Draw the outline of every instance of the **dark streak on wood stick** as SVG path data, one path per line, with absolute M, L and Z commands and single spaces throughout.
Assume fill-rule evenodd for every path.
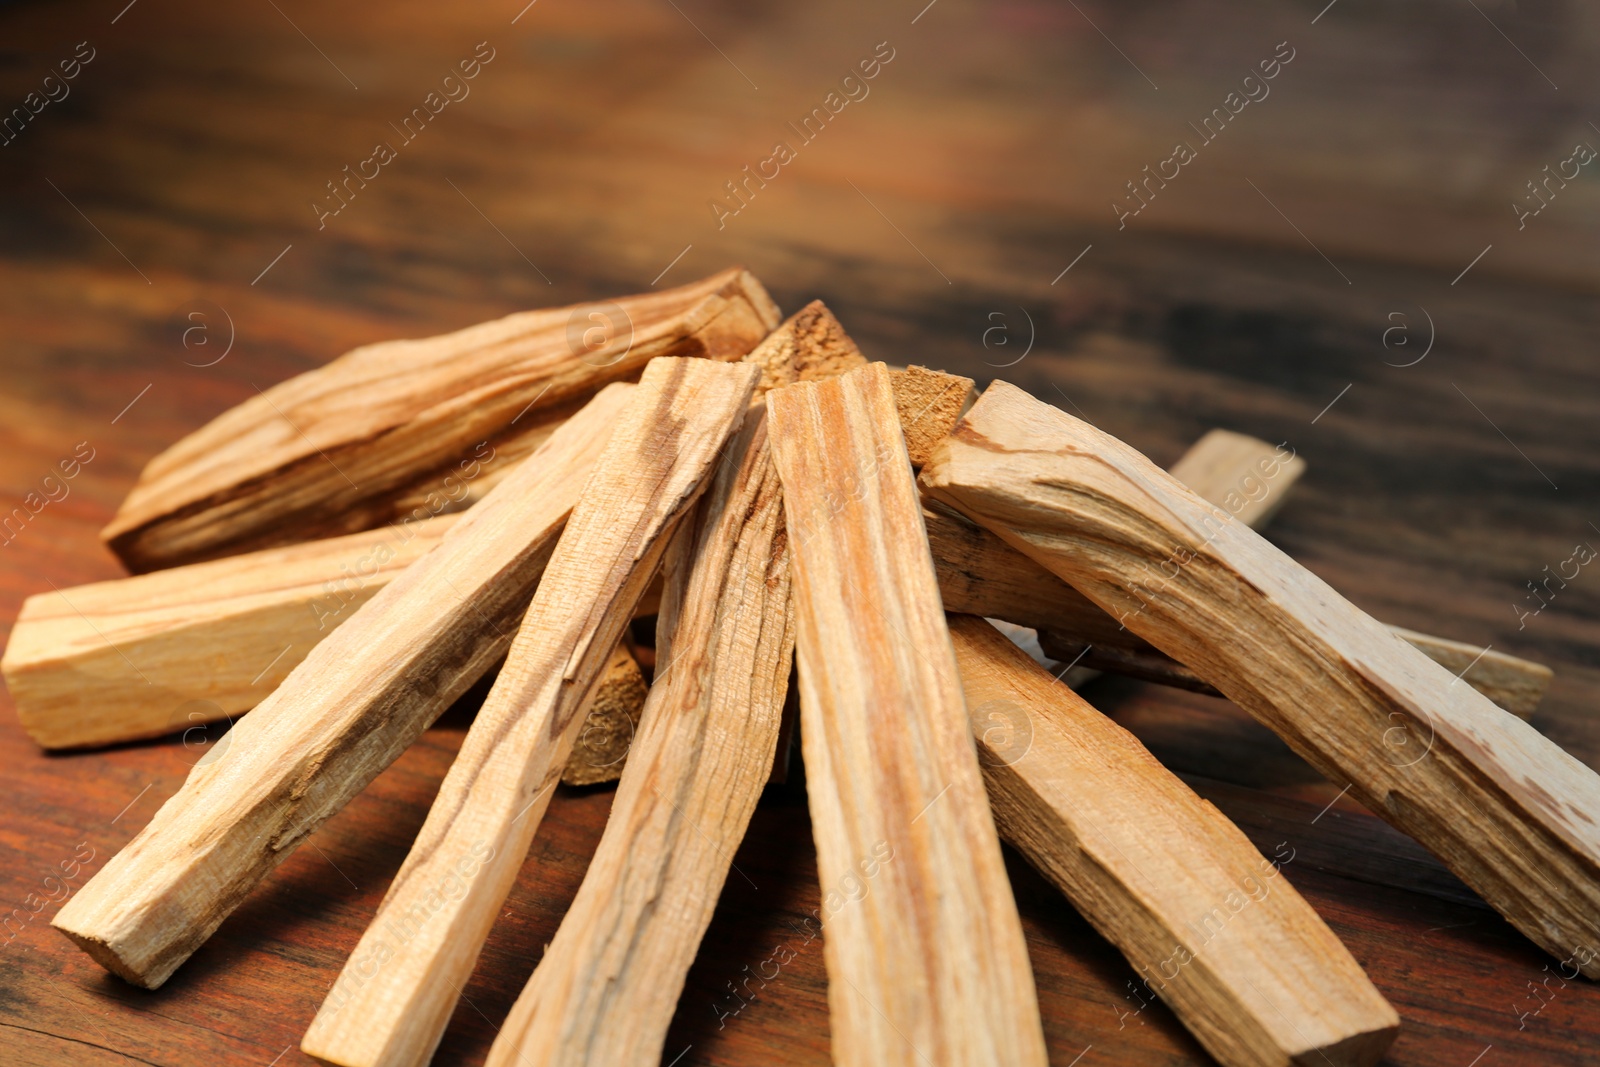
M 389 764 L 470 685 L 503 656 L 574 504 L 634 386 L 615 384 L 603 390 L 452 530 L 439 545 L 377 594 L 309 655 L 269 698 L 230 732 L 143 830 L 62 908 L 52 923 L 104 967 L 133 984 L 155 989 L 214 931 L 260 880 Z
M 842 901 L 826 918 L 824 942 L 835 1062 L 845 1065 L 1043 1065 L 1045 1052 L 1031 972 L 969 733 L 960 685 L 886 368 L 873 364 L 837 379 L 776 390 L 768 398 L 775 463 L 782 479 L 793 564 L 804 752 L 824 901 Z
M 758 411 L 730 450 L 693 523 L 680 534 L 668 559 L 657 652 L 666 666 L 647 700 L 642 729 L 630 757 L 602 840 L 574 902 L 495 1041 L 487 1062 L 492 1067 L 537 1063 L 561 1067 L 658 1064 L 679 994 L 772 765 L 787 689 L 795 636 L 781 490 L 768 448 L 764 413 Z
M 422 1065 L 431 1058 L 490 928 L 524 859 L 582 723 L 584 700 L 654 575 L 673 532 L 700 495 L 726 443 L 743 419 L 759 373 L 756 367 L 690 359 L 652 360 L 575 507 L 500 672 L 387 895 L 301 1043 L 304 1052 L 347 1067 Z

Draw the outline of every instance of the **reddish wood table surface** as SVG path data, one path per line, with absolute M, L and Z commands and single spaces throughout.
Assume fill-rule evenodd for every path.
M 0 148 L 1 498 L 10 510 L 83 441 L 94 457 L 0 552 L 0 626 L 28 594 L 119 574 L 95 536 L 147 458 L 188 430 L 268 385 L 369 340 L 430 334 L 518 309 L 631 291 L 746 262 L 788 310 L 822 296 L 873 357 L 1013 380 L 1169 462 L 1206 428 L 1220 425 L 1292 445 L 1311 467 L 1271 538 L 1384 620 L 1541 659 L 1558 673 L 1534 724 L 1591 765 L 1600 762 L 1600 575 L 1586 568 L 1534 616 L 1527 584 L 1600 535 L 1600 367 L 1594 359 L 1598 163 L 1533 195 L 1527 186 L 1599 139 L 1594 11 L 1556 4 L 1146 3 L 727 4 L 542 0 L 459 10 L 441 5 L 111 3 L 0 9 L 0 95 L 7 109 L 67 93 L 10 125 Z M 300 1035 L 396 870 L 471 717 L 470 699 L 291 857 L 162 991 L 141 992 L 108 977 L 49 928 L 48 871 L 77 856 L 91 873 L 143 825 L 205 749 L 199 736 L 68 756 L 44 757 L 1 710 L 0 904 L 20 931 L 0 946 L 0 1063 L 296 1065 Z M 1087 694 L 1245 828 L 1348 944 L 1404 1019 L 1388 1063 L 1426 1065 L 1576 1064 L 1600 1060 L 1600 989 L 1551 977 L 1556 968 L 1415 845 L 1358 809 L 1227 702 L 1113 679 Z M 765 798 L 683 995 L 664 1063 L 825 1063 L 829 1033 L 821 952 L 795 925 L 819 898 L 802 784 Z M 1132 996 L 1132 969 L 1014 854 L 1010 862 L 1056 1064 L 1181 1064 L 1207 1061 L 1167 1010 Z M 477 1063 L 573 895 L 605 821 L 609 790 L 558 795 L 436 1061 Z M 475 49 L 493 58 L 408 141 L 400 124 Z M 396 157 L 335 205 L 328 189 L 381 141 Z M 735 201 L 725 185 L 773 156 L 781 141 L 794 158 Z M 854 97 L 807 141 L 791 126 L 847 89 Z M 1178 140 L 1195 156 L 1133 198 L 1125 183 L 1171 169 Z M 1242 79 L 1263 60 L 1291 53 L 1264 90 Z M 751 978 L 781 945 L 794 955 L 776 979 Z M 1198 129 L 1217 107 L 1227 126 L 1210 140 Z M 841 80 L 878 54 L 871 82 Z M 86 55 L 68 83 L 43 78 Z

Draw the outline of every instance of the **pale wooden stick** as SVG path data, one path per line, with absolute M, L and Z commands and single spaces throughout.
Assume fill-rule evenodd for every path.
M 1191 671 L 1156 650 L 1133 631 L 1123 627 L 1075 589 L 989 531 L 935 500 L 923 499 L 924 517 L 945 606 L 952 611 L 999 619 L 1038 630 L 1048 655 L 1052 646 L 1070 663 L 1086 644 L 1094 647 L 1083 664 L 1187 689 L 1210 690 Z M 1232 433 L 1214 442 L 1210 434 L 1173 467 L 1200 481 L 1203 497 L 1257 524 L 1266 522 L 1284 499 L 1303 461 L 1291 456 L 1286 461 L 1271 444 Z M 1465 670 L 1462 680 L 1521 718 L 1530 717 L 1552 676 L 1549 667 L 1506 654 L 1394 627 L 1392 631 L 1456 674 Z M 1278 472 L 1262 478 L 1262 463 Z M 1241 457 L 1247 464 L 1242 471 L 1230 464 Z
M 655 571 L 675 527 L 692 507 L 730 434 L 738 428 L 759 374 L 757 368 L 692 359 L 657 359 L 648 364 L 632 404 L 621 418 L 567 525 L 500 672 L 384 901 L 302 1041 L 303 1052 L 346 1067 L 426 1064 L 430 1058 L 527 851 L 582 722 L 581 705 Z
M 1304 473 L 1306 464 L 1286 442 L 1275 447 L 1257 438 L 1221 429 L 1212 429 L 1200 438 L 1170 469 L 1171 475 L 1204 499 L 1227 511 L 1237 519 L 1255 529 L 1263 528 L 1287 499 L 1289 491 Z
M 1138 998 L 1159 995 L 1211 1054 L 1228 1067 L 1272 1067 L 1292 1063 L 1372 1064 L 1396 1036 L 1399 1019 L 1342 944 L 1295 890 L 1230 821 L 1155 760 L 1134 736 L 1102 715 L 980 618 L 952 615 L 950 629 L 994 816 L 1002 836 L 1021 851 L 1132 964 L 1144 987 Z
M 491 1060 L 621 1063 L 656 1060 L 683 981 L 762 786 L 774 768 L 774 745 L 780 734 L 793 640 L 780 488 L 768 454 L 764 422 L 757 418 L 731 450 L 687 540 L 680 538 L 659 625 L 662 674 L 650 700 L 649 724 L 634 747 L 603 838 L 575 901 L 491 1052 Z M 745 359 L 764 368 L 758 393 L 782 384 L 830 377 L 866 362 L 829 311 L 815 301 L 787 321 Z
M 143 571 L 374 527 L 405 516 L 464 506 L 603 384 L 636 376 L 647 360 L 660 355 L 737 359 L 751 350 L 778 322 L 778 310 L 755 278 L 736 267 L 683 287 L 607 301 L 521 313 L 438 337 L 370 344 L 278 385 L 232 409 L 152 459 L 101 538 L 133 571 Z
M 814 381 L 836 376 L 865 365 L 866 359 L 829 309 L 820 301 L 813 301 L 775 331 L 743 360 L 764 365 L 763 379 L 756 392 L 762 397 L 773 388 L 801 381 Z M 779 785 L 787 780 L 790 751 L 798 728 L 799 710 L 797 693 L 790 693 L 784 703 L 783 716 L 769 781 Z
M 1293 749 L 1368 808 L 1415 837 L 1533 941 L 1563 959 L 1600 938 L 1600 776 L 1373 620 L 1243 524 L 1195 495 L 1130 447 L 1005 383 L 995 383 L 980 399 L 922 473 L 924 491 L 960 509 L 1066 580 L 1153 644 L 1188 666 L 1281 736 Z M 1600 978 L 1600 956 L 1583 973 Z
M 1003 620 L 1051 634 L 1057 645 L 1073 641 L 1149 655 L 1149 645 L 1108 617 L 1091 601 L 990 532 L 937 502 L 924 500 L 924 517 L 940 580 L 941 593 L 947 610 Z M 1304 471 L 1305 461 L 1257 438 L 1215 429 L 1196 442 L 1172 467 L 1173 476 L 1207 499 L 1258 529 L 1269 520 Z M 1179 667 L 1172 683 L 1189 687 Z M 954 425 L 954 420 L 937 439 L 942 442 Z M 1158 670 L 1145 676 L 1164 681 Z
M 898 415 L 908 454 L 913 466 L 919 468 L 928 460 L 934 446 L 948 434 L 977 396 L 972 379 L 914 365 L 904 369 L 891 370 L 892 385 Z
M 657 652 L 665 666 L 648 698 L 644 721 L 616 795 L 604 835 L 569 911 L 504 1025 L 486 1062 L 490 1065 L 657 1065 L 683 984 L 774 760 L 794 643 L 781 489 L 771 463 L 764 417 L 757 413 L 726 458 L 694 521 L 674 543 L 660 620 Z
M 1288 492 L 1304 471 L 1305 463 L 1290 450 L 1285 456 L 1286 444 L 1276 447 L 1249 436 L 1218 429 L 1210 431 L 1187 450 L 1170 471 L 1205 499 L 1226 509 L 1253 528 L 1261 529 L 1287 498 Z M 1216 691 L 1179 663 L 1141 642 L 1131 646 L 1104 641 L 1089 642 L 1076 635 L 1060 633 L 1047 628 L 1037 632 L 1040 650 L 1060 662 L 1074 664 L 1064 677 L 1067 683 L 1077 689 L 1106 671 L 1214 695 Z M 1122 629 L 1116 636 L 1126 641 L 1131 632 Z
M 837 379 L 776 390 L 768 398 L 774 459 L 782 480 L 793 565 L 804 749 L 811 811 L 827 917 L 825 942 L 834 1060 L 842 1065 L 1043 1065 L 1046 1057 L 1031 972 L 971 741 L 957 673 L 886 369 L 874 363 Z
M 174 733 L 242 715 L 266 698 L 317 645 L 408 566 L 437 544 L 460 516 L 444 515 L 416 524 L 322 540 L 35 595 L 26 600 L 0 664 L 23 727 L 41 747 L 56 749 L 103 745 Z M 598 688 L 596 700 L 563 779 L 569 785 L 616 780 L 643 703 L 645 685 L 630 650 L 619 646 Z
M 43 747 L 60 748 L 110 744 L 168 733 L 239 715 L 264 699 L 315 646 L 398 573 L 438 541 L 459 516 L 446 514 L 375 530 L 40 594 L 26 600 L 0 662 L 25 730 Z M 840 373 L 866 361 L 822 302 L 814 301 L 788 320 L 742 360 L 762 367 L 764 387 Z M 605 718 L 615 730 L 596 723 L 586 726 L 568 769 L 571 785 L 615 780 L 622 763 L 601 752 L 588 759 L 582 738 L 624 740 L 621 718 Z M 617 708 L 636 718 L 642 703 L 624 685 Z M 655 614 L 659 582 L 641 599 L 638 614 Z M 471 482 L 472 490 L 494 481 L 500 468 Z M 594 714 L 607 716 L 611 703 L 600 701 Z
M 39 594 L 25 600 L 0 664 L 23 727 L 38 745 L 54 749 L 109 744 L 165 734 L 243 713 L 267 697 L 312 650 L 388 582 L 438 543 L 458 517 L 444 514 L 434 519 Z
M 273 694 L 227 734 L 146 827 L 59 911 L 53 923 L 104 967 L 133 984 L 155 989 L 211 934 L 260 880 L 389 764 L 445 709 L 504 654 L 564 524 L 611 430 L 626 409 L 632 385 L 616 384 L 602 391 L 509 478 L 449 531 L 440 544 L 372 598 L 309 655 Z

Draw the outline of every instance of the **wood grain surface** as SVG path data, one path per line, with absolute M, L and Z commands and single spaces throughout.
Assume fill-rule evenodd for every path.
M 1580 541 L 1600 547 L 1600 368 L 1593 359 L 1599 190 L 1590 164 L 1520 228 L 1512 204 L 1595 133 L 1597 11 L 1579 4 L 1303 2 L 1007 3 L 724 5 L 695 0 L 453 7 L 411 0 L 369 8 L 113 0 L 81 5 L 12 4 L 0 11 L 0 105 L 8 115 L 78 53 L 95 57 L 0 146 L 0 627 L 8 628 L 26 596 L 123 574 L 97 538 L 149 459 L 234 404 L 363 343 L 440 334 L 518 311 L 673 286 L 742 262 L 788 313 L 822 297 L 870 358 L 1011 381 L 1122 438 L 1165 466 L 1214 426 L 1290 444 L 1309 465 L 1268 538 L 1378 619 L 1549 663 L 1556 674 L 1531 723 L 1591 767 L 1600 763 L 1600 570 L 1566 564 Z M 294 853 L 162 989 L 145 993 L 108 976 L 47 926 L 61 902 L 146 824 L 221 732 L 219 728 L 93 753 L 46 757 L 1 710 L 0 1059 L 33 1065 L 304 1066 L 298 1041 L 399 868 L 486 689 L 475 690 Z M 1600 989 L 1559 969 L 1413 843 L 1354 805 L 1240 710 L 1215 698 L 1108 677 L 1085 694 L 1273 855 L 1402 1016 L 1390 1065 L 1504 1067 L 1590 1064 L 1600 1043 Z M 760 803 L 730 879 L 687 981 L 662 1060 L 694 1064 L 826 1064 L 829 1040 L 822 944 L 798 925 L 821 901 L 801 775 Z M 1053 1064 L 1204 1065 L 1208 1058 L 1163 1006 L 1131 997 L 1132 969 L 1023 860 L 1007 853 Z M 439 1064 L 479 1064 L 581 881 L 614 791 L 559 788 L 439 1051 Z M 1191 131 L 1283 40 L 1296 54 L 1212 144 Z M 1121 230 L 1111 206 L 1183 137 L 1199 155 Z M 893 57 L 809 143 L 790 130 L 882 43 Z M 495 56 L 411 141 L 394 130 L 482 41 Z M 320 229 L 315 209 L 384 140 L 398 154 Z M 740 207 L 724 184 L 760 167 L 781 138 L 797 155 Z
M 204 754 L 186 780 L 128 847 L 118 852 L 56 915 L 51 923 L 113 973 L 144 988 L 157 989 L 271 871 L 397 758 L 426 728 L 506 656 L 521 617 L 611 436 L 604 430 L 630 409 L 632 385 L 612 382 L 566 422 L 431 551 L 401 573 L 315 649 L 256 710 Z
M 419 1067 L 430 1062 L 488 934 L 523 863 L 581 728 L 587 698 L 676 532 L 712 479 L 727 441 L 741 424 L 760 370 L 695 358 L 652 359 L 593 469 L 480 712 L 384 902 L 306 1034 L 301 1048 L 317 1058 L 351 1067 Z
M 875 1065 L 1040 1065 L 1047 1062 L 1030 965 L 968 725 L 967 711 L 887 366 L 875 362 L 838 378 L 786 387 L 768 397 L 773 462 L 782 483 L 792 567 L 802 746 L 824 898 L 817 920 L 827 956 L 833 1060 L 844 1067 Z
M 419 521 L 441 506 L 463 506 L 505 475 L 508 455 L 526 455 L 607 382 L 632 379 L 654 357 L 740 358 L 779 323 L 771 298 L 748 272 L 732 268 L 679 288 L 512 315 L 436 337 L 390 341 L 354 349 L 323 367 L 290 379 L 227 412 L 152 459 L 101 538 L 133 570 L 151 570 L 405 520 Z
M 666 580 L 656 646 L 658 671 L 605 832 L 576 898 L 501 1030 L 489 1063 L 659 1064 L 663 1043 L 686 977 L 774 762 L 793 660 L 794 628 L 782 489 L 772 464 L 762 405 L 731 443 L 703 502 L 662 563 Z
M 1002 838 L 1017 848 L 1093 925 L 1122 950 L 1138 974 L 1136 1004 L 1159 996 L 1218 1061 L 1230 1067 L 1260 1067 L 1322 1060 L 1337 1065 L 1375 1064 L 1392 1042 L 1400 1021 L 1344 947 L 1285 879 L 1273 887 L 1281 871 L 1213 806 L 1203 802 L 1133 739 L 982 618 L 950 614 L 950 629 L 988 794 Z
M 218 559 L 198 564 L 38 594 L 23 603 L 0 663 L 20 721 L 40 746 L 51 749 L 94 746 L 154 737 L 240 715 L 271 695 L 320 640 L 437 543 L 459 516 L 449 513 L 407 526 L 408 541 L 391 527 Z
M 1600 977 L 1600 779 L 1595 772 L 1347 601 L 1263 538 L 1114 438 L 1005 382 L 996 382 L 943 442 L 918 482 L 925 493 L 951 504 L 1069 582 L 1122 622 L 1232 698 L 1350 795 L 1423 843 L 1528 937 L 1587 978 Z

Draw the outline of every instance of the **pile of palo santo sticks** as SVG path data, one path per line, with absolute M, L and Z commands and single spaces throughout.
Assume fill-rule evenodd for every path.
M 53 924 L 110 972 L 145 988 L 162 984 L 276 865 L 379 774 L 478 678 L 499 670 L 404 865 L 305 1035 L 303 1050 L 337 1065 L 424 1064 L 431 1057 L 558 782 L 620 779 L 607 828 L 575 899 L 494 1043 L 490 1064 L 657 1064 L 676 1001 L 758 798 L 788 750 L 791 666 L 821 886 L 834 1058 L 842 1064 L 1043 1065 L 1045 1050 L 1031 970 L 999 846 L 1010 841 L 1107 937 L 1210 1052 L 1225 1065 L 1372 1064 L 1392 1041 L 1400 1020 L 1336 937 L 1236 827 L 1018 646 L 1037 632 L 1038 656 L 1223 693 L 1369 809 L 1419 840 L 1532 941 L 1600 978 L 1600 779 L 1524 722 L 1550 675 L 1544 667 L 1377 623 L 1256 533 L 1304 466 L 1288 449 L 1217 431 L 1168 474 L 1123 443 L 1001 381 L 973 401 L 970 379 L 868 362 L 820 302 L 785 320 L 755 278 L 737 268 L 671 291 L 509 317 L 438 338 L 368 345 L 232 409 L 151 461 L 104 536 L 137 576 L 38 596 L 26 603 L 2 664 L 25 727 L 46 748 L 82 747 L 166 733 L 249 710 L 142 831 L 62 908 Z M 633 642 L 631 621 L 654 615 L 654 650 Z

